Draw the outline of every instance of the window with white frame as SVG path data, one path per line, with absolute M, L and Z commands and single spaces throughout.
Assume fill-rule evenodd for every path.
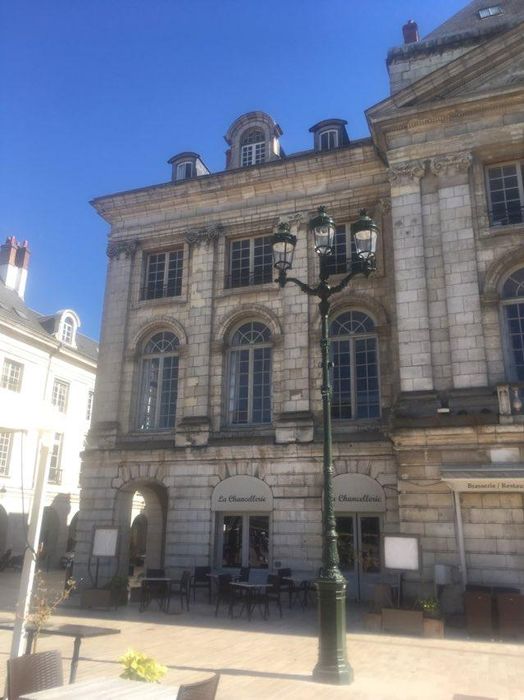
M 505 280 L 501 294 L 504 320 L 504 341 L 506 360 L 507 378 L 512 381 L 524 381 L 524 267 L 515 271 Z
M 478 14 L 481 19 L 484 19 L 489 17 L 498 15 L 504 13 L 500 5 L 496 5 L 494 6 L 490 6 L 482 8 L 478 10 Z
M 266 424 L 271 422 L 271 382 L 272 360 L 271 332 L 263 323 L 252 321 L 242 325 L 232 336 L 228 359 L 228 393 L 227 397 L 228 421 L 230 425 Z
M 333 364 L 332 375 L 332 402 L 331 411 L 333 419 L 357 419 L 376 418 L 380 416 L 380 402 L 377 336 L 373 320 L 363 312 L 352 310 L 341 313 L 330 323 L 331 355 Z
M 58 379 L 55 379 L 53 385 L 51 401 L 52 405 L 56 407 L 59 412 L 64 413 L 67 411 L 67 407 L 69 394 L 69 385 L 68 383 Z
M 235 240 L 230 241 L 228 245 L 229 273 L 226 279 L 226 287 L 231 288 L 249 286 L 273 282 L 272 235 L 259 237 Z
M 524 221 L 524 161 L 516 161 L 488 167 L 486 171 L 489 206 L 489 217 L 491 226 L 502 226 L 521 223 Z
M 62 483 L 62 460 L 63 438 L 63 433 L 55 433 L 50 456 L 50 463 L 48 481 L 49 483 L 58 485 Z
M 163 331 L 153 335 L 145 345 L 141 361 L 141 380 L 139 401 L 138 424 L 139 429 L 146 431 L 151 430 L 166 430 L 174 427 L 175 423 L 178 382 L 178 372 L 179 360 L 178 356 L 179 342 L 175 334 L 169 331 Z
M 239 513 L 233 514 L 217 513 L 216 564 L 217 568 L 236 568 L 245 567 L 267 569 L 269 565 L 269 515 Z
M 338 147 L 338 137 L 339 135 L 337 129 L 330 129 L 324 131 L 320 133 L 319 138 L 320 150 L 323 151 L 330 150 L 334 149 Z
M 23 364 L 7 358 L 5 358 L 3 363 L 2 374 L 0 384 L 1 388 L 16 392 L 21 392 L 23 370 Z
M 263 163 L 265 160 L 265 154 L 266 146 L 264 133 L 262 130 L 254 128 L 249 130 L 244 133 L 241 139 L 241 166 L 243 167 Z
M 9 475 L 9 465 L 11 449 L 12 437 L 12 431 L 0 431 L 0 476 L 5 477 Z
M 351 268 L 351 264 L 353 256 L 356 252 L 355 244 L 350 232 L 350 224 L 337 225 L 335 233 L 333 254 L 326 258 L 326 263 L 329 275 L 349 272 Z
M 86 420 L 91 420 L 93 404 L 94 397 L 94 393 L 93 391 L 89 391 L 88 393 L 86 411 Z
M 61 341 L 69 345 L 73 345 L 75 325 L 73 319 L 67 315 L 63 320 L 62 327 L 61 337 Z
M 169 252 L 151 253 L 146 256 L 144 275 L 144 284 L 142 291 L 141 298 L 145 300 L 162 298 L 180 296 L 182 291 L 183 257 L 183 249 L 178 249 Z
M 184 161 L 177 165 L 176 178 L 177 182 L 179 180 L 189 179 L 193 177 L 193 163 L 190 161 Z

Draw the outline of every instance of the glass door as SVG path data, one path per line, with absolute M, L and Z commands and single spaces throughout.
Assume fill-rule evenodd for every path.
M 371 599 L 373 595 L 373 586 L 381 580 L 381 562 L 380 539 L 381 524 L 380 516 L 361 514 L 348 514 L 336 516 L 337 541 L 340 564 L 340 568 L 348 582 L 348 597 L 353 600 L 362 601 Z
M 351 515 L 336 516 L 337 541 L 339 558 L 339 565 L 341 570 L 348 582 L 347 594 L 349 598 L 354 600 L 358 599 L 358 571 L 356 565 L 357 556 L 355 516 Z
M 219 568 L 235 568 L 246 567 L 267 569 L 269 565 L 269 515 L 229 514 L 220 514 L 217 518 L 216 561 Z

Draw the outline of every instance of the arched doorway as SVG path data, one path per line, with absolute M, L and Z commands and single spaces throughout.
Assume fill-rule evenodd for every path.
M 78 511 L 72 518 L 68 527 L 68 535 L 66 547 L 66 552 L 74 552 L 76 544 L 76 536 L 78 520 Z
M 6 510 L 0 505 L 0 556 L 5 552 L 6 548 L 7 540 L 8 520 L 8 516 Z
M 116 499 L 116 512 L 115 517 L 121 534 L 120 545 L 119 567 L 121 575 L 127 575 L 130 567 L 143 560 L 144 568 L 164 568 L 166 523 L 168 498 L 167 488 L 158 482 L 143 480 L 138 480 L 127 483 L 119 489 Z
M 40 534 L 40 550 L 39 559 L 41 568 L 48 569 L 56 564 L 56 549 L 60 531 L 60 522 L 59 517 L 55 509 L 51 506 L 46 506 L 44 509 Z

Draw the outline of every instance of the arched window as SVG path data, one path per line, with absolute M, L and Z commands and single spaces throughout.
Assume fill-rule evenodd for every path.
M 74 321 L 70 316 L 66 316 L 63 321 L 62 327 L 61 338 L 62 342 L 69 345 L 73 345 L 75 326 Z
M 520 268 L 511 274 L 506 280 L 503 286 L 501 295 L 503 300 L 507 366 L 508 379 L 515 381 L 524 381 L 524 268 Z
M 246 131 L 241 138 L 241 163 L 242 167 L 265 162 L 265 137 L 262 130 L 254 128 Z
M 271 332 L 263 323 L 252 321 L 241 325 L 232 336 L 229 354 L 229 378 L 227 402 L 228 414 L 228 420 L 231 425 L 256 424 L 271 423 Z
M 378 365 L 377 338 L 373 320 L 361 311 L 347 311 L 337 316 L 330 324 L 331 354 L 333 363 L 332 382 L 333 393 L 332 402 L 332 418 L 337 419 L 377 418 L 380 414 L 379 370 Z
M 164 331 L 152 336 L 145 346 L 141 362 L 141 379 L 138 420 L 138 425 L 141 430 L 162 430 L 174 427 L 176 408 L 178 381 L 178 339 L 172 332 Z

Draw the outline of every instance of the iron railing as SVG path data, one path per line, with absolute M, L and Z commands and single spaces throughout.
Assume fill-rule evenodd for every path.
M 225 288 L 228 289 L 240 287 L 252 286 L 269 283 L 273 282 L 275 274 L 272 265 L 250 273 L 245 273 L 240 271 L 226 276 L 225 281 Z
M 524 207 L 520 206 L 520 204 L 514 205 L 498 205 L 498 204 L 488 211 L 490 226 L 505 226 L 517 224 L 524 222 Z
M 181 280 L 167 285 L 147 285 L 141 288 L 140 295 L 141 300 L 148 300 L 172 297 L 180 296 L 182 286 Z

